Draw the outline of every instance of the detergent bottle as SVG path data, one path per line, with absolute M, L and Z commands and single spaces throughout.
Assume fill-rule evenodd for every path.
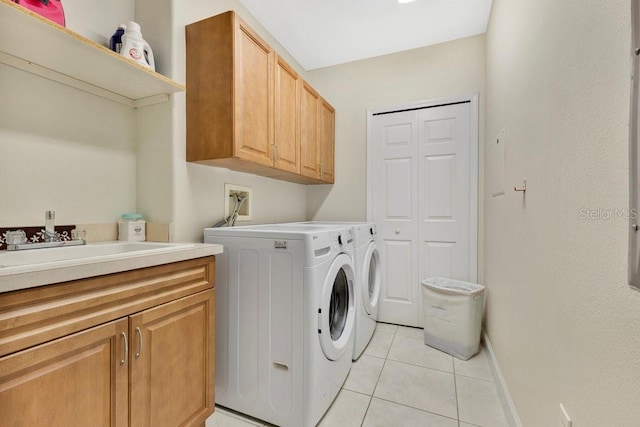
M 126 26 L 126 30 L 122 36 L 122 45 L 120 53 L 123 56 L 141 65 L 149 68 L 155 71 L 155 63 L 152 50 L 147 42 L 142 37 L 140 26 L 137 22 L 129 21 Z

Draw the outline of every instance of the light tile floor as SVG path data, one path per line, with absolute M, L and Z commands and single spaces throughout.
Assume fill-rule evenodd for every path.
M 507 427 L 508 423 L 503 412 L 485 349 L 468 361 L 462 361 L 423 344 L 422 329 L 379 323 L 375 333 L 363 355 L 355 362 L 341 391 L 321 421 L 318 427 L 387 427 L 391 426 L 416 427 Z M 216 408 L 215 414 L 207 420 L 206 427 L 261 427 L 270 425 L 221 408 Z

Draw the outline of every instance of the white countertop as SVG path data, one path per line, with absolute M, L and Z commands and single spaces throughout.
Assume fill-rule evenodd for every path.
M 0 251 L 0 293 L 114 273 L 220 254 L 224 246 L 216 244 L 188 243 L 158 243 L 100 242 L 78 247 L 43 249 L 31 249 L 26 251 L 12 252 Z M 72 251 L 78 252 L 80 256 L 68 256 Z M 129 248 L 126 250 L 117 250 L 125 246 Z M 132 250 L 133 246 L 139 246 Z

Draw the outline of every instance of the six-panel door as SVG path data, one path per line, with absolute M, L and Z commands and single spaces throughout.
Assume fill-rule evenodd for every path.
M 473 243 L 469 226 L 478 219 L 472 216 L 472 201 L 478 178 L 471 174 L 471 150 L 475 149 L 470 136 L 471 105 L 467 101 L 453 105 L 431 106 L 375 115 L 371 123 L 371 163 L 367 166 L 377 172 L 369 175 L 371 182 L 368 195 L 372 201 L 371 218 L 378 227 L 382 265 L 381 295 L 378 321 L 414 326 L 422 326 L 421 280 L 437 276 L 473 282 L 476 274 L 472 267 Z

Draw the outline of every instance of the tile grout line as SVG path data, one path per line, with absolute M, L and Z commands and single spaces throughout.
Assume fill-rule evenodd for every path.
M 387 399 L 380 397 L 375 397 L 379 400 L 391 403 L 392 404 L 405 407 L 405 408 L 409 408 L 417 411 L 433 415 L 455 421 L 459 421 L 459 420 L 443 414 L 431 411 L 426 410 L 422 408 L 412 406 Z
M 395 359 L 387 359 L 393 362 L 407 365 L 411 366 L 430 370 L 443 373 L 454 375 L 454 371 L 447 371 L 440 369 L 435 368 L 416 364 L 403 361 Z M 468 378 L 472 378 L 474 377 L 470 377 Z
M 481 381 L 495 384 L 495 381 L 491 380 L 484 379 L 475 377 L 468 375 L 460 374 L 456 374 L 454 375 L 459 376 L 470 379 Z
M 377 388 L 383 371 L 387 361 L 404 364 L 421 368 L 430 369 L 419 365 L 415 365 L 391 359 L 387 359 L 396 337 L 401 336 L 406 337 L 405 335 L 397 334 L 397 328 L 396 331 L 393 335 L 394 337 L 391 342 L 387 351 L 387 356 L 383 359 L 384 361 L 373 391 L 364 417 L 361 423 L 361 427 L 363 426 L 365 420 L 371 404 L 374 397 L 380 400 L 415 410 L 456 421 L 460 423 L 459 419 L 452 418 L 448 416 L 416 407 L 393 401 L 383 398 L 374 396 L 375 391 Z M 454 375 L 452 372 L 443 371 L 435 369 L 432 370 Z M 456 412 L 457 410 L 457 392 L 456 395 Z M 454 376 L 454 388 L 455 386 L 455 374 Z M 367 394 L 361 393 L 359 393 L 365 395 Z
M 454 379 L 454 387 L 456 402 L 456 410 L 457 416 L 458 426 L 460 426 L 460 416 L 459 403 L 457 385 L 457 377 L 456 370 L 455 361 L 452 356 L 453 373 Z
M 395 340 L 395 332 L 385 356 L 382 367 L 379 372 L 377 380 L 371 395 L 370 400 L 361 423 L 361 427 L 362 427 L 367 416 L 367 414 L 369 410 L 376 390 L 378 386 L 379 381 L 387 361 L 387 357 L 389 352 L 392 345 Z M 396 330 L 397 332 L 397 327 Z

